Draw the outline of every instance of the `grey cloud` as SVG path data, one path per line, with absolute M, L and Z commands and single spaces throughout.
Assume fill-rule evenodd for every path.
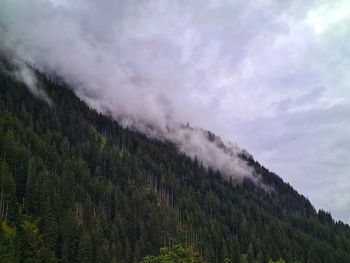
M 29 91 L 35 96 L 45 101 L 49 106 L 53 106 L 53 103 L 51 99 L 46 92 L 42 89 L 41 88 L 36 76 L 36 74 L 31 67 L 22 61 L 16 59 L 12 59 L 10 58 L 8 62 L 12 63 L 11 64 L 11 70 L 2 64 L 2 61 L 0 61 L 0 70 L 4 73 L 9 75 L 15 78 L 16 80 L 21 82 L 25 84 Z M 5 51 L 0 49 L 0 55 L 1 53 Z M 6 58 L 10 54 L 7 54 L 7 56 L 5 55 Z
M 346 193 L 344 185 L 350 186 L 346 176 L 349 170 L 347 157 L 348 147 L 342 147 L 349 127 L 348 115 L 349 91 L 349 30 L 347 18 L 329 26 L 321 34 L 307 22 L 309 14 L 328 4 L 315 1 L 292 0 L 280 1 L 228 1 L 222 0 L 202 1 L 92 1 L 34 0 L 29 2 L 17 0 L 2 0 L 0 4 L 0 37 L 2 46 L 13 50 L 19 58 L 35 65 L 41 69 L 56 72 L 73 86 L 78 95 L 99 111 L 112 112 L 113 116 L 124 124 L 176 142 L 181 150 L 192 156 L 197 155 L 208 165 L 217 165 L 224 171 L 245 176 L 249 170 L 233 156 L 227 157 L 219 148 L 207 143 L 200 129 L 194 129 L 191 134 L 181 128 L 181 123 L 189 122 L 195 127 L 203 127 L 238 143 L 252 152 L 254 156 L 310 197 L 317 207 L 323 207 L 330 210 L 339 218 L 348 219 L 345 205 L 350 198 Z M 332 203 L 340 204 L 333 209 Z M 323 195 L 329 195 L 328 202 Z
M 12 50 L 16 58 L 36 65 L 39 69 L 52 71 L 62 76 L 75 90 L 77 94 L 98 110 L 104 112 L 111 112 L 113 116 L 124 124 L 145 132 L 150 136 L 155 136 L 175 142 L 181 150 L 192 157 L 196 156 L 207 166 L 213 166 L 228 175 L 239 179 L 252 174 L 246 163 L 236 156 L 240 149 L 236 146 L 234 154 L 227 154 L 214 143 L 208 141 L 202 129 L 182 129 L 180 122 L 194 120 L 193 107 L 198 107 L 195 112 L 199 113 L 202 104 L 193 102 L 201 96 L 201 87 L 195 88 L 191 86 L 199 82 L 194 78 L 190 62 L 181 60 L 183 49 L 171 33 L 182 33 L 186 23 L 179 21 L 177 16 L 181 13 L 181 6 L 175 5 L 175 13 L 168 18 L 168 5 L 165 10 L 160 3 L 139 2 L 124 4 L 107 1 L 97 4 L 93 1 L 88 1 L 84 4 L 74 3 L 70 6 L 52 7 L 49 2 L 35 1 L 31 7 L 20 1 L 3 1 L 3 14 L 1 23 L 5 25 L 1 33 L 3 47 Z M 23 78 L 31 91 L 48 100 L 38 89 L 34 89 L 35 83 L 27 68 L 21 68 L 19 76 Z M 148 12 L 155 12 L 156 19 Z M 164 19 L 164 26 L 160 23 L 159 19 Z M 27 21 L 32 21 L 29 28 Z M 211 59 L 210 53 L 207 59 Z
M 350 125 L 348 118 L 350 110 L 349 103 L 328 109 L 315 109 L 305 112 L 283 113 L 272 118 L 261 118 L 245 123 L 241 126 L 245 135 L 237 137 L 238 141 L 254 153 L 258 153 L 254 156 L 270 169 L 276 172 L 291 183 L 299 192 L 306 193 L 317 208 L 322 208 L 331 211 L 339 219 L 349 222 L 349 209 L 350 195 L 348 189 L 350 182 L 348 174 L 350 169 L 350 145 L 349 141 Z
M 50 105 L 52 107 L 53 103 L 51 99 L 46 93 L 44 90 L 40 89 L 35 74 L 31 69 L 30 67 L 25 65 L 25 64 L 19 62 L 16 66 L 18 68 L 14 71 L 14 75 L 18 80 L 23 82 L 28 88 L 31 93 L 40 98 Z

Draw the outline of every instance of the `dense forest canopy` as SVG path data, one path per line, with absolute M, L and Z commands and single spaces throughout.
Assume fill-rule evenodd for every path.
M 192 251 L 195 255 L 208 262 L 265 262 L 282 259 L 287 262 L 350 262 L 350 229 L 348 225 L 333 220 L 330 214 L 322 210 L 316 211 L 310 202 L 279 177 L 262 166 L 250 156 L 242 156 L 262 179 L 268 190 L 247 179 L 240 183 L 225 179 L 219 171 L 204 167 L 199 160 L 190 158 L 182 153 L 171 143 L 148 138 L 140 133 L 122 127 L 114 120 L 93 110 L 77 98 L 71 90 L 63 84 L 37 72 L 40 85 L 52 101 L 51 105 L 41 98 L 32 95 L 25 86 L 3 70 L 0 76 L 0 254 L 1 262 L 137 262 L 157 256 L 162 246 L 164 251 L 179 244 L 186 253 Z

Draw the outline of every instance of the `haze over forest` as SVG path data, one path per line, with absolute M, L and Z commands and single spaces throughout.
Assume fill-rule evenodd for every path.
M 210 1 L 205 5 L 200 1 L 93 1 L 35 0 L 31 1 L 11 0 L 2 0 L 0 4 L 0 49 L 19 67 L 15 75 L 26 83 L 30 90 L 49 103 L 50 99 L 39 89 L 32 73 L 25 63 L 29 63 L 42 71 L 59 76 L 72 86 L 76 94 L 98 111 L 110 114 L 125 126 L 133 127 L 151 136 L 170 139 L 191 156 L 197 155 L 208 165 L 214 165 L 244 177 L 250 174 L 245 164 L 234 158 L 227 161 L 221 151 L 206 144 L 200 128 L 211 131 L 228 141 L 235 142 L 309 198 L 316 207 L 331 211 L 335 218 L 350 222 L 350 185 L 349 102 L 350 2 L 346 0 L 322 1 L 222 1 Z M 182 125 L 188 122 L 196 129 L 189 135 Z M 232 149 L 239 153 L 239 148 L 233 144 Z

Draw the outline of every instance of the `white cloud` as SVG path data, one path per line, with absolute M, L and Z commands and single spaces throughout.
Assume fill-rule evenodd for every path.
M 337 23 L 341 22 L 341 21 L 350 17 L 350 2 L 346 0 L 334 0 L 336 1 L 325 2 L 309 12 L 307 16 L 307 23 L 316 33 L 320 34 L 324 32 L 329 28 L 333 27 Z
M 31 1 L 3 0 L 0 4 L 0 35 L 3 47 L 14 48 L 20 57 L 42 68 L 48 68 L 61 74 L 76 87 L 76 92 L 98 110 L 109 110 L 125 123 L 142 127 L 141 123 L 151 123 L 163 131 L 175 123 L 188 121 L 237 142 L 252 152 L 257 158 L 270 167 L 308 196 L 316 205 L 332 211 L 336 217 L 348 220 L 350 213 L 345 208 L 348 198 L 344 185 L 350 186 L 345 177 L 349 170 L 349 147 L 343 147 L 339 142 L 349 145 L 342 139 L 349 126 L 349 121 L 344 117 L 348 112 L 350 78 L 348 74 L 350 59 L 348 1 L 304 1 L 300 0 L 280 1 L 267 0 L 255 1 L 211 1 L 206 5 L 201 1 L 95 1 L 91 0 L 63 1 L 35 0 Z M 319 182 L 326 182 L 321 188 Z M 330 198 L 322 198 L 325 193 Z

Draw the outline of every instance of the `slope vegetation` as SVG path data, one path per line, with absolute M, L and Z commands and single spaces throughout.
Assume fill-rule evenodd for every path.
M 262 262 L 282 258 L 287 262 L 350 262 L 350 227 L 340 222 L 335 222 L 329 214 L 323 211 L 316 211 L 307 199 L 299 194 L 290 186 L 250 157 L 244 157 L 272 190 L 267 191 L 247 179 L 238 184 L 229 180 L 224 180 L 219 171 L 203 167 L 197 159 L 193 160 L 181 153 L 173 144 L 150 139 L 136 132 L 123 128 L 115 121 L 94 111 L 81 101 L 64 85 L 38 73 L 41 88 L 45 90 L 53 102 L 51 106 L 44 101 L 32 95 L 25 86 L 3 71 L 0 76 L 0 258 L 5 262 L 138 262 L 146 255 L 156 255 L 161 247 L 179 244 L 196 251 L 209 262 Z

